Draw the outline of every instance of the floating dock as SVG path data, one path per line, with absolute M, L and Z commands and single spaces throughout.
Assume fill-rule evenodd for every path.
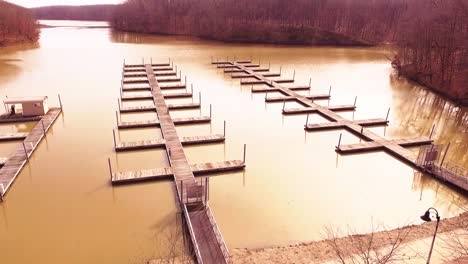
M 11 157 L 1 159 L 0 165 L 4 165 L 0 169 L 0 201 L 3 201 L 5 195 L 8 191 L 21 170 L 27 162 L 32 154 L 35 150 L 61 112 L 62 108 L 50 108 L 45 116 L 35 117 L 36 120 L 39 119 L 38 123 L 34 127 L 31 132 L 18 135 L 20 140 L 24 138 L 24 141 L 20 144 L 18 144 L 14 153 Z M 22 122 L 30 122 L 32 118 L 24 118 Z M 13 122 L 20 122 L 20 118 L 16 117 Z
M 117 185 L 146 181 L 174 179 L 176 186 L 178 203 L 184 216 L 186 228 L 191 239 L 197 262 L 202 263 L 231 263 L 227 248 L 208 204 L 208 178 L 195 178 L 195 175 L 217 174 L 221 172 L 243 170 L 245 166 L 245 145 L 244 149 L 244 161 L 238 160 L 195 164 L 189 165 L 183 146 L 197 144 L 211 144 L 225 141 L 225 135 L 214 135 L 187 137 L 180 138 L 177 134 L 175 126 L 206 123 L 211 122 L 211 106 L 210 110 L 210 116 L 183 118 L 171 118 L 170 110 L 198 109 L 202 102 L 182 104 L 167 104 L 164 99 L 192 97 L 194 92 L 189 92 L 169 94 L 163 94 L 162 90 L 173 89 L 187 89 L 187 83 L 159 85 L 160 82 L 180 82 L 180 78 L 155 78 L 163 71 L 174 71 L 170 65 L 161 64 L 157 67 L 152 64 L 141 65 L 124 65 L 124 70 L 121 90 L 122 96 L 122 101 L 139 100 L 152 100 L 155 105 L 143 106 L 122 107 L 119 100 L 119 112 L 124 113 L 152 111 L 157 113 L 157 120 L 153 120 L 129 122 L 122 122 L 117 112 L 117 125 L 119 129 L 130 129 L 148 127 L 160 127 L 163 138 L 154 140 L 134 142 L 117 142 L 114 131 L 114 143 L 116 151 L 126 151 L 151 148 L 165 148 L 170 167 L 124 172 L 113 172 L 111 163 L 109 159 L 110 176 L 112 184 Z M 138 83 L 148 83 L 149 87 L 125 87 L 125 85 L 134 83 L 125 79 L 129 77 L 146 77 L 146 80 L 138 80 Z M 150 91 L 150 95 L 134 95 L 123 94 L 130 91 Z
M 265 98 L 265 102 L 280 102 L 283 98 L 283 115 L 302 115 L 317 114 L 323 117 L 329 121 L 328 123 L 316 124 L 309 124 L 307 119 L 304 129 L 307 131 L 312 131 L 336 129 L 345 129 L 362 139 L 365 143 L 348 145 L 341 145 L 341 136 L 338 144 L 336 147 L 336 151 L 343 154 L 352 153 L 359 153 L 371 151 L 383 150 L 415 168 L 420 168 L 416 162 L 416 155 L 404 148 L 410 146 L 420 146 L 433 144 L 431 138 L 420 138 L 404 140 L 387 140 L 365 128 L 371 126 L 388 125 L 388 113 L 386 119 L 352 120 L 347 120 L 335 112 L 346 111 L 355 111 L 356 107 L 356 99 L 353 105 L 324 106 L 314 103 L 315 98 L 323 98 L 330 99 L 331 89 L 328 96 L 322 94 L 317 96 L 311 95 L 306 96 L 296 93 L 297 90 L 308 90 L 311 88 L 310 81 L 309 86 L 289 87 L 283 86 L 282 83 L 288 82 L 292 79 L 283 79 L 277 80 L 269 79 L 262 69 L 261 73 L 254 70 L 260 68 L 260 65 L 248 62 L 228 61 L 211 62 L 219 68 L 225 68 L 224 72 L 237 73 L 232 76 L 242 76 L 241 85 L 264 85 L 264 87 L 253 87 L 252 92 L 260 93 L 278 92 L 282 95 L 269 100 L 268 93 Z M 303 106 L 302 108 L 285 108 L 285 102 L 295 102 Z M 242 79 L 250 79 L 245 81 Z

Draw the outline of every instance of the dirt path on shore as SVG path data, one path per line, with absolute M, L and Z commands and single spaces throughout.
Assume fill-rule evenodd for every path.
M 336 258 L 333 248 L 329 245 L 329 241 L 325 240 L 320 241 L 281 247 L 257 249 L 256 250 L 244 249 L 235 249 L 231 251 L 233 263 L 297 263 L 322 263 Z M 420 225 L 413 225 L 387 231 L 378 232 L 374 234 L 373 242 L 377 248 L 382 248 L 390 245 L 404 232 L 406 236 L 403 242 L 406 243 L 433 235 L 435 223 L 431 222 Z M 441 220 L 438 232 L 442 233 L 451 231 L 462 228 L 468 228 L 468 211 L 456 217 Z M 364 235 L 357 235 L 345 237 L 337 239 L 337 242 L 342 244 L 351 243 L 356 236 L 369 236 L 369 233 Z

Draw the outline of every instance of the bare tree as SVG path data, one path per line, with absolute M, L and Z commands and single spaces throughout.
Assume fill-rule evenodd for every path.
M 409 233 L 409 229 L 398 229 L 393 232 L 376 232 L 373 225 L 370 233 L 363 235 L 355 234 L 355 232 L 348 232 L 344 234 L 338 229 L 328 228 L 326 230 L 326 242 L 330 247 L 335 255 L 338 263 L 347 264 L 356 264 L 360 263 L 371 264 L 382 264 L 389 263 L 393 261 L 408 258 L 401 253 L 402 245 L 405 241 Z M 342 235 L 347 235 L 346 238 Z

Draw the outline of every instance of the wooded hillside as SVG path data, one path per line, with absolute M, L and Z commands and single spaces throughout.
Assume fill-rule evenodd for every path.
M 289 44 L 350 45 L 375 45 L 389 43 L 398 44 L 398 54 L 393 61 L 393 65 L 399 73 L 458 101 L 468 103 L 468 0 L 391 0 L 379 1 L 357 0 L 199 0 L 195 2 L 190 0 L 128 0 L 123 4 L 117 6 L 111 21 L 113 28 L 124 31 L 151 33 L 191 35 L 225 41 Z
M 187 0 L 129 0 L 123 4 L 118 6 L 111 21 L 114 28 L 119 30 L 152 33 L 193 35 L 225 41 L 242 41 L 296 44 L 326 44 L 330 45 L 353 44 L 372 44 L 394 40 L 397 26 L 400 19 L 403 0 L 370 1 L 366 0 L 287 0 L 200 0 L 195 2 Z
M 399 31 L 398 43 L 399 47 L 399 55 L 394 61 L 395 67 L 404 75 L 441 93 L 461 102 L 468 103 L 468 0 L 435 0 L 431 1 L 421 0 L 413 0 Z
M 91 5 L 87 6 L 50 6 L 34 8 L 32 9 L 38 19 L 59 20 L 79 20 L 102 21 L 109 21 L 111 18 L 114 11 L 114 5 Z
M 24 41 L 36 41 L 39 37 L 39 33 L 38 26 L 34 17 L 31 11 L 27 9 L 4 1 L 0 1 L 0 46 L 14 43 Z

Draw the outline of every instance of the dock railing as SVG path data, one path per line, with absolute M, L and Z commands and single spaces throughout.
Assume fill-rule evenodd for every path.
M 192 204 L 201 203 L 205 206 L 209 198 L 209 177 L 205 177 L 203 178 L 199 178 L 186 180 L 182 180 L 177 182 L 177 190 L 179 195 L 180 203 L 184 204 Z
M 227 246 L 226 247 L 225 241 L 219 229 L 216 221 L 209 206 L 206 206 L 206 212 L 210 222 L 211 226 L 211 227 L 214 231 L 218 244 L 224 257 L 226 263 L 232 263 Z
M 462 167 L 456 164 L 449 162 L 445 165 L 445 167 L 446 169 L 458 175 L 462 176 L 467 177 L 467 181 L 468 179 L 468 169 Z
M 195 234 L 193 230 L 193 228 L 188 211 L 186 205 L 185 206 L 183 203 L 182 208 L 186 222 L 187 227 L 190 234 L 191 239 L 197 261 L 198 264 L 203 264 L 203 262 L 198 244 L 195 238 Z

